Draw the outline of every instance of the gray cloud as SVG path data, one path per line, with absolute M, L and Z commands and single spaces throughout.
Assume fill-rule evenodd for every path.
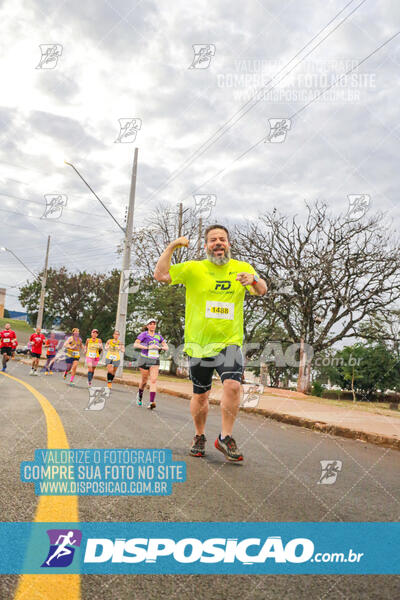
M 15 68 L 4 83 L 7 90 L 14 89 L 15 106 L 8 100 L 0 110 L 1 136 L 0 157 L 1 192 L 17 197 L 2 205 L 5 209 L 23 212 L 23 216 L 1 213 L 7 226 L 0 243 L 24 250 L 28 232 L 33 267 L 41 265 L 47 233 L 54 235 L 51 264 L 99 270 L 120 265 L 114 251 L 121 238 L 120 232 L 74 172 L 56 161 L 58 151 L 75 164 L 120 222 L 128 199 L 134 144 L 115 144 L 119 117 L 137 117 L 143 120 L 136 142 L 140 149 L 135 221 L 138 226 L 158 201 L 191 205 L 194 188 L 212 178 L 200 191 L 218 194 L 215 216 L 238 223 L 245 217 L 255 218 L 259 211 L 275 207 L 291 215 L 302 210 L 304 200 L 324 199 L 338 212 L 347 208 L 347 193 L 370 193 L 372 200 L 371 210 L 386 210 L 395 219 L 399 219 L 397 151 L 400 132 L 397 128 L 400 53 L 398 42 L 382 50 L 359 70 L 372 78 L 365 86 L 356 87 L 360 98 L 342 103 L 339 98 L 340 85 L 330 99 L 314 102 L 293 121 L 284 144 L 260 144 L 240 160 L 232 162 L 268 132 L 267 119 L 291 116 L 310 99 L 295 100 L 293 92 L 317 92 L 316 84 L 306 91 L 300 74 L 333 60 L 332 74 L 344 72 L 339 61 L 361 59 L 393 33 L 400 24 L 400 5 L 388 0 L 366 3 L 316 51 L 279 89 L 288 93 L 280 99 L 270 94 L 160 192 L 148 197 L 248 99 L 250 94 L 287 61 L 343 7 L 337 3 L 259 1 L 238 6 L 227 0 L 206 4 L 138 2 L 128 6 L 123 0 L 97 3 L 93 0 L 80 4 L 44 1 L 31 3 L 24 20 L 24 34 L 39 56 L 38 43 L 61 43 L 64 51 L 56 69 L 26 77 Z M 45 223 L 39 219 L 43 194 L 57 191 L 68 195 L 68 206 L 60 224 Z M 190 70 L 193 43 L 215 43 L 216 53 L 208 70 Z M 9 62 L 16 58 L 15 36 L 10 30 L 3 40 Z M 17 282 L 11 265 L 8 273 L 10 285 Z M 23 206 L 22 197 L 39 203 Z M 20 60 L 33 62 L 31 55 Z M 48 33 L 43 39 L 43 22 Z M 281 61 L 274 68 L 270 61 Z

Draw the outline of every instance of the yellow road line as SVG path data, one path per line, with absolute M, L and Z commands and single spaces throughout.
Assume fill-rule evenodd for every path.
M 39 575 L 24 575 L 20 577 L 14 600 L 80 600 L 81 596 L 80 587 L 80 575 L 53 575 L 41 574 Z M 78 522 L 79 520 L 77 496 L 40 496 L 35 516 L 34 522 Z M 6 377 L 15 381 L 25 387 L 38 401 L 45 415 L 47 428 L 47 445 L 48 449 L 56 448 L 69 449 L 69 443 L 60 417 L 48 399 L 29 384 L 13 376 L 3 373 Z

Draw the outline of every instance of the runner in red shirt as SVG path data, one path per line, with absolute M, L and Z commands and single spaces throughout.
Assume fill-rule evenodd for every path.
M 17 344 L 17 340 L 15 332 L 11 329 L 11 325 L 6 322 L 4 330 L 0 331 L 0 350 L 2 357 L 2 369 L 3 373 L 6 370 L 8 361 L 12 355 L 13 351 L 15 348 L 14 344 Z
M 52 367 L 54 363 L 56 356 L 56 352 L 59 341 L 55 337 L 55 333 L 51 331 L 50 336 L 46 341 L 45 346 L 47 349 L 46 354 L 45 375 L 52 374 Z
M 45 342 L 46 338 L 41 332 L 41 328 L 37 327 L 34 334 L 31 335 L 29 340 L 32 344 L 31 349 L 31 354 L 33 358 L 32 362 L 32 366 L 31 370 L 29 374 L 32 375 L 38 375 L 37 368 L 39 364 L 39 360 L 41 356 L 43 343 Z

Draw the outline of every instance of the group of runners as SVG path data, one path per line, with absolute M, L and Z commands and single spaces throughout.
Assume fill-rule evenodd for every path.
M 38 375 L 39 360 L 42 354 L 43 345 L 46 347 L 46 353 L 45 374 L 52 373 L 51 369 L 56 357 L 56 351 L 59 341 L 55 338 L 55 334 L 52 332 L 47 340 L 45 336 L 41 331 L 41 327 L 37 327 L 29 339 L 30 349 L 30 353 L 32 357 L 32 363 L 30 375 Z M 18 346 L 18 342 L 15 331 L 12 330 L 10 324 L 6 323 L 3 330 L 0 333 L 0 351 L 2 359 L 2 371 L 7 371 L 7 364 L 10 358 L 14 358 L 15 353 Z
M 120 334 L 118 330 L 114 331 L 112 338 L 107 341 L 104 347 L 97 328 L 91 331 L 91 336 L 84 345 L 79 333 L 79 329 L 74 328 L 71 335 L 64 343 L 67 367 L 63 374 L 65 380 L 70 373 L 70 385 L 74 385 L 74 379 L 82 350 L 84 352 L 87 368 L 88 385 L 91 386 L 95 370 L 99 362 L 102 353 L 105 352 L 105 364 L 107 368 L 107 386 L 110 388 L 125 351 L 125 346 L 120 340 Z M 150 317 L 135 341 L 134 348 L 140 349 L 140 355 L 137 364 L 141 372 L 141 378 L 136 399 L 137 406 L 142 406 L 143 393 L 150 378 L 150 394 L 148 408 L 152 409 L 156 408 L 156 388 L 160 362 L 160 352 L 168 350 L 168 346 L 162 335 L 156 332 L 156 319 Z
M 189 370 L 193 388 L 190 409 L 196 433 L 189 451 L 192 457 L 201 457 L 205 455 L 206 441 L 205 430 L 214 369 L 219 374 L 223 388 L 221 402 L 221 431 L 214 443 L 215 448 L 222 452 L 229 461 L 243 461 L 243 456 L 232 434 L 240 402 L 240 390 L 244 367 L 241 347 L 243 343 L 243 306 L 246 289 L 252 295 L 264 295 L 267 290 L 266 283 L 249 263 L 232 258 L 229 231 L 225 226 L 217 224 L 206 228 L 204 247 L 206 258 L 202 260 L 193 260 L 171 265 L 171 260 L 175 250 L 190 245 L 187 237 L 180 237 L 169 244 L 159 258 L 154 273 L 155 280 L 172 285 L 183 285 L 186 289 L 185 324 L 185 343 L 184 350 L 189 357 Z M 67 366 L 63 379 L 70 375 L 70 385 L 74 385 L 74 379 L 81 352 L 85 353 L 89 386 L 91 385 L 95 369 L 103 351 L 107 368 L 107 386 L 111 385 L 125 349 L 119 338 L 119 332 L 115 331 L 112 338 L 107 341 L 104 348 L 97 329 L 93 329 L 90 336 L 83 345 L 78 329 L 74 329 L 64 344 Z M 149 408 L 155 409 L 156 385 L 160 361 L 160 351 L 169 349 L 166 342 L 156 330 L 157 320 L 151 317 L 133 344 L 140 352 L 138 365 L 142 374 L 136 400 L 137 406 L 142 406 L 144 391 L 148 382 L 150 387 Z M 31 374 L 36 374 L 43 344 L 47 349 L 46 373 L 50 371 L 56 355 L 55 339 L 51 335 L 47 340 L 38 327 L 31 337 L 33 359 Z M 5 330 L 0 332 L 1 350 L 4 371 L 17 343 L 15 334 L 7 324 Z
M 119 331 L 115 330 L 112 337 L 103 345 L 98 329 L 93 329 L 90 336 L 84 345 L 78 328 L 74 328 L 71 335 L 63 342 L 57 339 L 53 331 L 48 338 L 42 333 L 41 328 L 37 327 L 29 339 L 30 349 L 32 360 L 30 375 L 38 376 L 39 363 L 44 346 L 46 354 L 46 361 L 44 367 L 44 375 L 53 375 L 52 367 L 57 358 L 64 358 L 66 365 L 63 375 L 65 381 L 69 374 L 69 385 L 73 386 L 77 368 L 83 352 L 87 368 L 88 385 L 91 386 L 95 370 L 104 352 L 107 371 L 107 386 L 111 389 L 112 383 L 125 351 L 125 347 L 121 340 Z M 134 347 L 141 350 L 138 363 L 141 373 L 141 378 L 136 399 L 137 406 L 142 406 L 143 394 L 149 379 L 150 393 L 148 408 L 152 409 L 156 408 L 156 388 L 160 362 L 160 351 L 168 349 L 168 345 L 162 336 L 156 332 L 156 319 L 150 318 L 135 341 Z M 4 330 L 0 332 L 0 343 L 2 359 L 2 370 L 6 371 L 8 360 L 13 357 L 18 343 L 15 333 L 7 322 Z M 57 349 L 61 345 L 61 351 Z

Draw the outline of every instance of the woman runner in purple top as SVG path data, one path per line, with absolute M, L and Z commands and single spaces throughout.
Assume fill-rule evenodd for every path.
M 138 406 L 142 406 L 143 393 L 149 377 L 150 377 L 150 399 L 148 408 L 153 410 L 156 406 L 155 400 L 156 392 L 156 386 L 160 362 L 159 354 L 161 350 L 168 350 L 168 346 L 163 337 L 155 331 L 156 327 L 156 320 L 152 318 L 147 321 L 142 333 L 137 338 L 134 344 L 134 348 L 141 350 L 138 364 L 141 374 L 141 379 L 136 400 Z

